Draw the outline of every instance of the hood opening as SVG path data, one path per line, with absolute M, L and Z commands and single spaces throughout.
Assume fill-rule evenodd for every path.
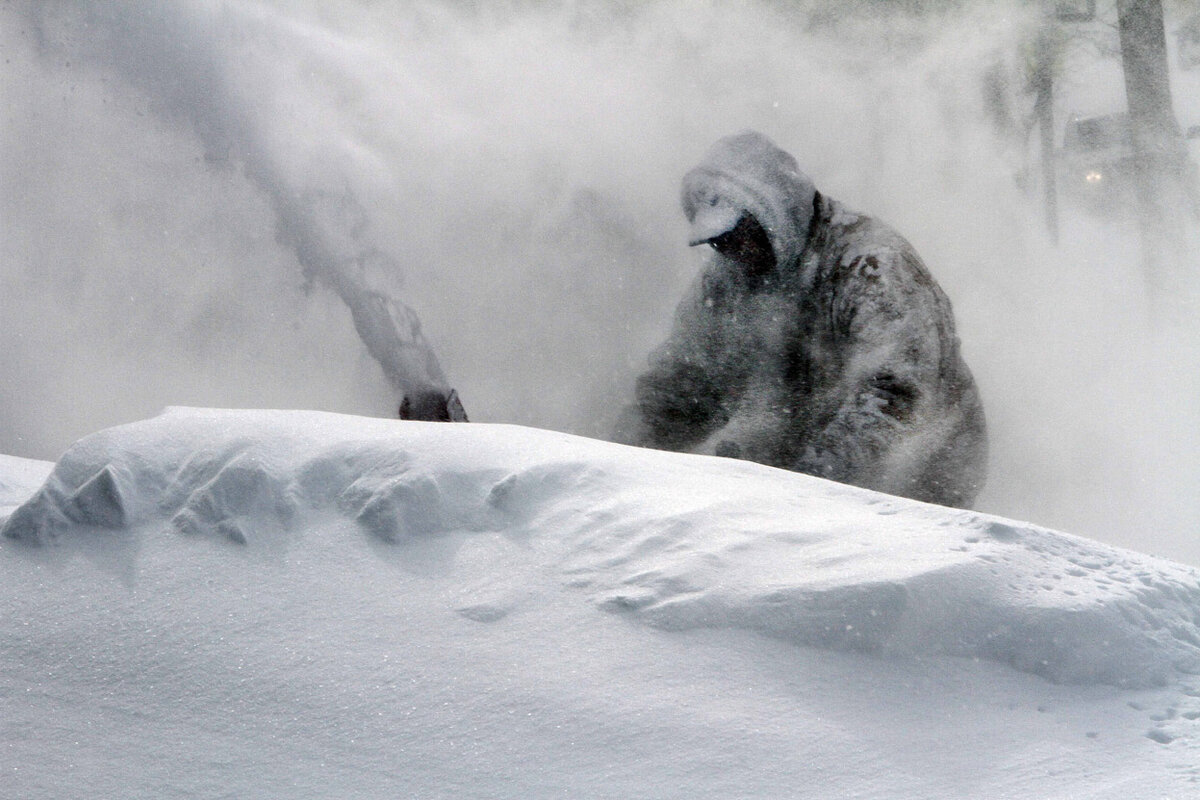
M 814 211 L 815 188 L 811 180 L 800 171 L 794 158 L 760 133 L 748 131 L 718 140 L 700 164 L 684 176 L 681 194 L 683 209 L 692 227 L 689 239 L 691 245 L 702 244 L 732 229 L 744 213 L 751 215 L 767 230 L 778 266 L 796 259 L 804 249 Z

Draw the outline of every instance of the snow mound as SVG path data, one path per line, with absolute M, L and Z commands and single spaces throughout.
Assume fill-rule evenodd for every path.
M 3 523 L 3 536 L 65 558 L 77 547 L 103 547 L 129 571 L 160 536 L 207 537 L 237 556 L 286 554 L 313 518 L 341 519 L 351 538 L 386 550 L 417 541 L 489 537 L 532 560 L 559 585 L 605 610 L 662 629 L 733 628 L 751 630 L 800 645 L 910 658 L 940 655 L 992 659 L 1058 682 L 1144 687 L 1164 684 L 1177 672 L 1200 672 L 1200 574 L 1187 567 L 1021 523 L 896 498 L 740 461 L 642 450 L 550 432 L 510 426 L 413 423 L 310 412 L 171 409 L 155 419 L 103 431 L 73 445 L 40 488 Z M 455 609 L 466 618 L 489 624 L 509 613 L 505 603 L 476 602 Z
M 53 463 L 5 455 L 0 455 L 0 524 L 43 483 L 53 468 Z

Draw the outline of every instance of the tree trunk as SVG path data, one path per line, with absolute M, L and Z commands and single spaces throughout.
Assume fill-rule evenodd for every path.
M 1057 38 L 1044 28 L 1037 38 L 1035 46 L 1035 71 L 1033 80 L 1036 96 L 1034 111 L 1039 123 L 1040 155 L 1045 214 L 1047 229 L 1053 243 L 1057 246 L 1059 235 L 1057 189 L 1053 115 L 1053 79 L 1056 57 Z
M 1181 261 L 1183 246 L 1182 216 L 1187 202 L 1185 183 L 1187 157 L 1172 110 L 1163 15 L 1161 0 L 1118 0 L 1119 32 L 1134 154 L 1135 191 L 1145 267 L 1152 297 L 1170 289 L 1170 265 Z

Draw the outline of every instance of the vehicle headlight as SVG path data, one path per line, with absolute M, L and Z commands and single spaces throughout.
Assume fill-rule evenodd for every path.
M 1089 170 L 1085 176 L 1085 180 L 1090 184 L 1094 184 L 1103 180 L 1103 173 L 1098 170 Z

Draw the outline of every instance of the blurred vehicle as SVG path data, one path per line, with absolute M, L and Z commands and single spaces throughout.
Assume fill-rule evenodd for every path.
M 1099 116 L 1070 118 L 1064 130 L 1063 146 L 1059 152 L 1057 169 L 1060 189 L 1066 200 L 1090 212 L 1107 217 L 1123 216 L 1136 208 L 1136 173 L 1138 161 L 1134 151 L 1131 123 L 1128 113 L 1120 112 Z M 1175 195 L 1175 202 L 1183 205 L 1190 214 L 1200 220 L 1200 171 L 1196 167 L 1200 154 L 1200 124 L 1188 127 L 1183 140 L 1184 146 L 1173 159 L 1171 170 L 1178 179 L 1182 195 Z
M 1065 126 L 1058 164 L 1060 188 L 1067 199 L 1097 213 L 1112 214 L 1129 207 L 1133 200 L 1135 161 L 1130 120 L 1126 112 L 1091 117 L 1071 117 Z

